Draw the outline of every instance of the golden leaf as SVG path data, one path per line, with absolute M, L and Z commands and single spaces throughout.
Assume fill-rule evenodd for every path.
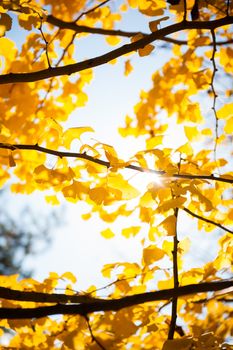
M 149 27 L 152 33 L 153 32 L 158 30 L 158 26 L 160 23 L 160 22 L 168 20 L 170 18 L 167 16 L 165 16 L 163 17 L 153 21 L 149 22 Z
M 113 238 L 115 235 L 112 231 L 112 229 L 111 231 L 108 227 L 108 229 L 106 229 L 102 231 L 101 230 L 101 234 L 104 238 L 109 239 Z
M 149 265 L 152 264 L 156 261 L 160 260 L 164 257 L 165 253 L 162 249 L 158 248 L 155 245 L 151 245 L 143 249 L 143 262 L 145 265 Z
M 128 61 L 125 61 L 125 66 L 124 75 L 127 76 L 132 72 L 133 68 L 131 64 L 130 60 L 126 60 Z
M 139 55 L 141 57 L 147 56 L 154 50 L 154 46 L 150 44 L 147 45 L 143 48 L 138 49 Z
M 166 232 L 167 235 L 170 236 L 174 236 L 176 231 L 176 219 L 175 215 L 171 215 L 169 216 L 158 225 L 161 226 L 162 226 Z
M 90 132 L 94 132 L 93 128 L 89 127 L 74 127 L 67 129 L 63 134 L 63 145 L 68 149 L 70 149 L 71 144 L 73 140 L 77 139 L 80 140 L 80 138 L 83 133 Z
M 125 228 L 123 229 L 121 233 L 124 237 L 129 238 L 132 236 L 133 236 L 133 237 L 137 235 L 141 228 L 140 226 L 131 226 L 133 227 Z

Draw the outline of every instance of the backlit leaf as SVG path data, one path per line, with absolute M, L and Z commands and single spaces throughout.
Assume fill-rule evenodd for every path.
M 133 227 L 125 228 L 123 229 L 121 233 L 124 237 L 128 238 L 133 237 L 137 235 L 141 228 L 140 226 L 131 226 Z
M 94 132 L 93 128 L 89 127 L 74 127 L 67 129 L 63 134 L 63 143 L 65 148 L 70 149 L 72 141 L 76 139 L 80 140 L 80 138 L 83 133 L 90 132 Z
M 143 261 L 145 265 L 149 265 L 154 263 L 156 261 L 160 260 L 164 257 L 165 253 L 162 249 L 158 248 L 154 245 L 151 245 L 146 248 L 143 249 Z
M 197 141 L 199 138 L 200 134 L 197 128 L 198 127 L 194 127 L 184 126 L 184 128 L 185 134 L 189 141 Z
M 107 229 L 106 229 L 102 231 L 101 230 L 101 234 L 104 238 L 109 239 L 113 238 L 115 235 L 109 228 Z
M 171 215 L 166 218 L 166 219 L 161 222 L 159 226 L 161 226 L 165 231 L 168 236 L 174 236 L 176 231 L 175 232 L 176 228 L 176 219 L 175 215 Z

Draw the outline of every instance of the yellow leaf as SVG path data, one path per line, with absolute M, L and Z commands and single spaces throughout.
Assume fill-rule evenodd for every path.
M 115 36 L 110 36 L 106 37 L 106 39 L 107 43 L 113 46 L 114 46 L 120 43 L 121 41 L 121 39 L 119 37 Z
M 170 215 L 172 216 L 169 216 L 158 225 L 161 226 L 162 226 L 166 232 L 168 236 L 173 236 L 175 235 L 176 225 L 176 219 L 175 215 Z
M 228 118 L 224 127 L 224 131 L 229 134 L 233 134 L 233 113 L 232 115 L 229 119 Z
M 160 234 L 158 228 L 156 227 L 151 226 L 148 233 L 148 237 L 150 241 L 154 241 L 156 240 L 156 236 L 160 236 Z
M 184 254 L 188 252 L 190 248 L 191 242 L 189 238 L 187 237 L 183 239 L 184 240 L 179 241 L 178 250 L 179 253 Z
M 101 231 L 101 234 L 104 238 L 109 239 L 113 238 L 115 235 L 109 228 L 108 229 Z
M 63 188 L 62 191 L 63 194 L 66 199 L 69 200 L 73 202 L 77 202 L 78 199 L 83 199 L 84 195 L 88 190 L 88 189 L 82 182 L 76 181 L 74 180 L 72 184 Z
M 89 127 L 73 127 L 71 128 L 70 128 L 63 133 L 63 144 L 66 148 L 70 149 L 71 143 L 74 139 L 78 139 L 80 140 L 81 135 L 86 132 L 94 132 L 93 128 Z
M 129 236 L 136 236 L 136 234 L 140 231 L 141 227 L 139 226 L 134 226 L 127 228 L 123 229 L 121 233 L 124 237 L 129 238 L 131 237 Z
M 14 42 L 7 38 L 0 38 L 0 56 L 4 56 L 7 60 L 11 61 L 13 60 L 15 56 L 17 51 L 16 46 Z
M 50 195 L 52 196 L 45 196 L 45 198 L 47 202 L 48 203 L 53 205 L 57 205 L 60 204 L 60 203 L 55 195 Z
M 100 153 L 93 147 L 87 144 L 85 144 L 81 146 L 80 149 L 80 153 L 87 153 L 87 151 L 90 151 L 90 155 L 94 158 L 98 158 L 100 157 Z
M 154 245 L 151 245 L 146 248 L 143 249 L 143 261 L 145 265 L 149 265 L 155 262 L 156 261 L 160 260 L 164 257 L 165 253 L 162 249 L 158 248 Z
M 174 246 L 172 241 L 170 242 L 171 241 L 166 241 L 166 239 L 163 243 L 162 247 L 163 249 L 170 258 L 172 258 L 172 251 Z
M 141 57 L 147 56 L 153 51 L 154 47 L 154 46 L 150 44 L 147 45 L 143 48 L 141 48 L 138 50 L 140 58 Z
M 187 143 L 183 145 L 177 149 L 175 150 L 178 152 L 183 153 L 181 154 L 191 155 L 193 154 L 193 150 L 190 144 L 191 143 Z
M 174 282 L 173 277 L 171 277 L 169 278 L 165 280 L 160 280 L 158 283 L 158 287 L 160 290 L 165 289 L 169 289 L 174 287 Z M 167 276 L 169 277 L 169 275 Z
M 94 201 L 95 203 L 99 205 L 105 202 L 105 198 L 106 200 L 108 196 L 108 192 L 105 188 L 101 187 L 95 187 L 97 188 L 90 189 L 89 192 L 90 199 Z
M 117 174 L 111 173 L 108 177 L 108 185 L 111 189 L 112 188 L 119 190 L 121 193 L 121 199 L 123 200 L 127 200 L 132 199 L 138 196 L 140 193 L 137 189 L 132 186 L 125 180 L 121 174 Z
M 25 13 L 20 13 L 18 17 L 18 21 L 20 26 L 25 29 L 28 30 L 32 30 L 33 27 L 38 28 L 39 28 L 40 24 L 40 20 L 41 22 L 39 15 L 36 13 L 27 14 Z
M 72 283 L 76 283 L 77 280 L 75 276 L 70 272 L 66 272 L 62 274 L 61 277 L 63 279 L 67 279 L 71 281 Z
M 131 64 L 130 60 L 126 60 L 128 61 L 125 61 L 125 66 L 124 75 L 127 76 L 132 72 L 133 68 Z
M 111 60 L 107 63 L 114 65 L 117 63 L 117 58 Z
M 200 135 L 199 131 L 198 131 L 197 127 L 193 127 L 185 126 L 184 127 L 185 134 L 189 141 L 197 141 Z
M 155 136 L 147 140 L 146 141 L 146 145 L 147 149 L 153 149 L 155 146 L 163 144 L 162 143 L 163 139 L 163 135 L 157 135 L 159 136 Z
M 106 144 L 98 143 L 103 147 L 105 154 L 105 155 L 108 160 L 111 164 L 114 164 L 118 162 L 118 156 L 113 146 L 111 146 Z
M 103 276 L 109 278 L 111 277 L 111 273 L 114 268 L 120 265 L 117 264 L 119 263 L 113 263 L 109 264 L 105 264 L 102 269 L 101 272 Z
M 233 116 L 233 103 L 230 103 L 226 104 L 221 108 L 217 111 L 217 115 L 219 119 L 228 119 L 228 118 Z
M 206 128 L 201 131 L 202 135 L 208 136 L 212 136 L 212 130 L 210 128 Z

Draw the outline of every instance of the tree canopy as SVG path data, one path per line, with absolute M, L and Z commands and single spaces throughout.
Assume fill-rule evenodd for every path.
M 121 235 L 129 239 L 142 233 L 140 262 L 116 262 L 103 266 L 102 275 L 110 280 L 103 289 L 91 284 L 87 291 L 77 293 L 75 289 L 76 276 L 69 272 L 59 275 L 53 271 L 42 283 L 31 278 L 21 279 L 16 275 L 0 275 L 1 287 L 0 329 L 7 347 L 21 349 L 164 349 L 232 349 L 233 324 L 232 319 L 232 286 L 233 181 L 232 160 L 233 104 L 232 99 L 233 47 L 233 4 L 231 0 L 92 0 L 30 0 L 2 0 L 0 4 L 0 57 L 1 61 L 0 90 L 1 129 L 0 140 L 0 175 L 1 187 L 10 182 L 12 192 L 30 194 L 36 190 L 44 191 L 46 200 L 53 205 L 58 205 L 62 197 L 74 203 L 85 202 L 89 207 L 89 212 L 82 216 L 86 220 L 97 214 L 109 227 L 101 233 L 106 239 L 114 238 L 112 223 L 123 217 L 127 218 L 127 225 L 122 227 Z M 145 147 L 125 160 L 118 156 L 117 148 L 100 141 L 82 142 L 83 133 L 95 133 L 92 127 L 77 121 L 76 126 L 66 127 L 72 111 L 87 104 L 87 84 L 95 84 L 95 67 L 110 64 L 113 71 L 120 64 L 127 80 L 133 71 L 135 62 L 140 63 L 143 74 L 147 73 L 145 60 L 148 55 L 155 59 L 155 70 L 151 78 L 151 86 L 146 91 L 143 86 L 133 114 L 125 116 L 125 124 L 118 127 L 123 143 L 127 148 L 127 137 L 143 140 Z M 218 246 L 218 251 L 214 258 L 202 263 L 194 261 L 184 264 L 184 259 L 193 245 L 198 249 L 206 243 L 211 253 L 212 247 Z M 102 53 L 96 56 L 94 47 L 91 55 L 85 58 L 79 48 L 82 43 L 98 36 L 106 38 Z M 185 134 L 186 142 L 177 148 L 166 147 L 167 132 L 171 140 L 179 138 L 178 128 Z M 133 175 L 139 173 L 143 176 L 153 175 L 145 190 L 131 182 Z M 56 289 L 61 279 L 67 281 L 63 294 Z M 157 66 L 162 50 L 167 52 L 167 59 Z M 122 24 L 127 15 L 131 30 L 126 30 Z M 140 20 L 147 24 L 147 29 L 141 31 Z M 103 90 L 107 78 L 103 74 Z

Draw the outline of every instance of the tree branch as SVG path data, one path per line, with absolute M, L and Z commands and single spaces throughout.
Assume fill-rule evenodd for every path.
M 105 350 L 107 349 L 98 341 L 98 340 L 93 333 L 90 323 L 88 316 L 86 315 L 85 317 L 88 327 L 92 340 L 92 341 L 96 342 L 96 343 L 99 347 L 100 349 Z
M 72 22 L 66 22 L 53 16 L 54 15 L 49 15 L 46 20 L 46 22 L 58 27 L 61 29 L 69 29 L 76 32 L 77 33 L 84 33 L 95 34 L 104 35 L 115 36 L 119 36 L 127 38 L 130 38 L 140 33 L 144 36 L 150 35 L 150 33 L 145 33 L 138 31 L 125 31 L 114 29 L 95 28 L 81 25 L 77 25 L 76 23 Z M 164 37 L 159 39 L 159 40 L 167 42 L 178 45 L 188 45 L 188 41 L 186 40 L 181 40 L 173 38 L 168 37 Z M 233 42 L 233 38 L 232 40 L 220 41 L 216 41 L 216 45 L 225 45 L 229 44 Z M 210 43 L 205 46 L 212 46 L 212 43 Z
M 120 47 L 103 55 L 76 63 L 60 67 L 49 68 L 42 70 L 33 72 L 23 73 L 12 73 L 4 74 L 0 76 L 0 84 L 31 82 L 45 79 L 50 78 L 55 76 L 68 75 L 101 65 L 105 64 L 116 58 L 120 57 L 126 54 L 144 47 L 153 41 L 161 39 L 165 37 L 170 34 L 185 30 L 196 29 L 200 29 L 213 30 L 219 27 L 229 24 L 233 24 L 233 16 L 227 16 L 220 19 L 209 21 L 182 22 L 171 25 L 154 32 L 133 43 L 127 44 Z
M 3 299 L 19 301 L 29 301 L 43 303 L 81 303 L 98 302 L 100 298 L 96 298 L 92 297 L 88 294 L 80 294 L 72 295 L 53 293 L 52 294 L 40 292 L 30 291 L 22 291 L 4 287 L 0 287 L 0 298 Z
M 90 313 L 104 311 L 117 311 L 124 308 L 148 302 L 163 300 L 168 300 L 175 297 L 179 297 L 194 294 L 213 291 L 222 290 L 233 286 L 233 280 L 227 280 L 223 281 L 208 282 L 197 284 L 192 284 L 176 288 L 161 290 L 152 292 L 148 292 L 124 297 L 119 299 L 107 300 L 109 299 L 103 299 L 96 302 L 74 305 L 75 304 L 70 305 L 58 304 L 50 306 L 33 308 L 0 308 L 0 319 L 24 319 L 45 317 L 51 315 L 61 314 L 74 315 L 80 315 L 85 316 Z M 25 293 L 20 291 L 19 291 L 19 293 Z
M 110 162 L 95 158 L 84 153 L 60 151 L 49 149 L 38 145 L 38 144 L 34 145 L 22 144 L 12 144 L 0 143 L 0 149 L 8 149 L 12 151 L 19 150 L 32 150 L 44 153 L 49 154 L 62 158 L 62 157 L 82 159 L 101 165 L 105 166 L 107 168 L 111 168 L 111 164 Z M 233 182 L 233 178 L 217 177 L 213 175 L 199 175 L 183 174 L 179 174 L 167 175 L 165 171 L 154 170 L 152 169 L 148 169 L 130 164 L 125 166 L 124 168 L 127 169 L 154 174 L 157 176 L 160 176 L 167 179 L 193 179 L 206 180 L 222 182 L 232 184 Z
M 233 234 L 233 231 L 218 223 L 214 222 L 214 221 L 199 215 L 194 213 L 188 209 L 186 208 L 182 208 L 182 210 L 186 212 L 192 216 L 203 221 L 216 226 L 229 233 Z
M 173 249 L 172 253 L 173 259 L 173 277 L 174 289 L 180 288 L 179 287 L 179 283 L 178 262 L 178 243 L 179 245 L 177 230 L 178 217 L 179 209 L 175 207 L 174 212 L 174 213 L 176 220 L 175 230 L 173 238 Z M 176 327 L 177 313 L 177 303 L 178 299 L 177 297 L 173 297 L 172 299 L 172 303 L 171 320 L 168 335 L 168 339 L 173 339 Z M 185 20 L 186 18 L 186 14 L 184 19 Z
M 61 29 L 69 29 L 76 32 L 77 33 L 88 33 L 92 34 L 109 35 L 125 37 L 129 38 L 139 33 L 140 32 L 134 32 L 136 31 L 131 32 L 119 30 L 110 29 L 98 28 L 88 27 L 90 26 L 79 25 L 74 22 L 67 22 L 57 18 L 52 15 L 50 15 L 46 18 L 46 22 L 53 25 L 58 27 Z

